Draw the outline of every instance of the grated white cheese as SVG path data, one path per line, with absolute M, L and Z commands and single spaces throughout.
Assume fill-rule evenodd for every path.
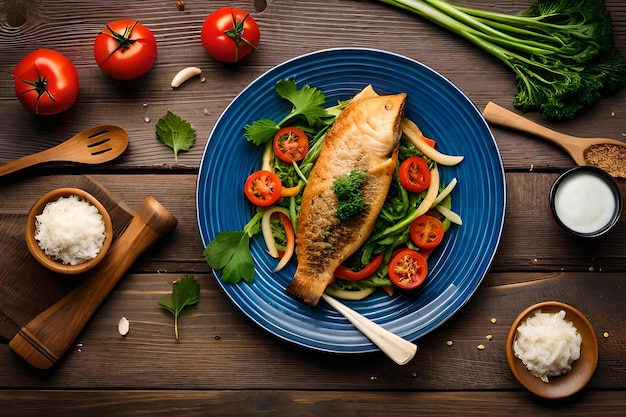
M 514 343 L 515 356 L 521 360 L 532 374 L 548 384 L 549 377 L 567 374 L 571 369 L 572 363 L 580 357 L 581 336 L 571 322 L 564 319 L 566 313 L 562 310 L 557 313 L 543 313 L 539 311 L 527 319 L 517 329 L 518 335 Z
M 41 214 L 36 216 L 35 237 L 43 251 L 50 257 L 67 265 L 77 265 L 92 259 L 96 257 L 103 245 L 105 238 L 105 227 L 103 218 L 96 207 L 87 201 L 73 195 L 66 197 L 62 197 L 55 201 L 48 203 Z

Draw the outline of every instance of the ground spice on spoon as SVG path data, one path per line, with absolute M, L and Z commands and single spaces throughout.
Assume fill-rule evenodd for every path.
M 596 144 L 590 146 L 584 150 L 583 155 L 584 158 L 587 163 L 602 169 L 614 177 L 626 178 L 626 144 L 623 146 L 611 144 Z

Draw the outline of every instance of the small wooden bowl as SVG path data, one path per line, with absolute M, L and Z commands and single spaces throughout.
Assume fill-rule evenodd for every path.
M 523 311 L 514 321 L 509 331 L 506 342 L 506 352 L 508 365 L 518 381 L 531 392 L 540 397 L 548 399 L 555 399 L 564 398 L 576 393 L 586 386 L 594 374 L 598 360 L 598 346 L 595 332 L 587 318 L 580 312 L 574 308 L 564 303 L 550 301 L 552 302 L 543 302 L 532 306 Z M 566 313 L 564 319 L 572 323 L 582 338 L 580 358 L 572 363 L 572 369 L 566 374 L 549 378 L 548 384 L 530 373 L 530 372 L 521 360 L 515 357 L 513 344 L 517 336 L 517 328 L 531 315 L 538 310 L 547 313 L 557 313 L 562 310 Z
M 77 274 L 85 272 L 97 265 L 104 259 L 113 239 L 112 221 L 108 212 L 102 204 L 94 197 L 82 189 L 74 188 L 60 188 L 51 191 L 35 202 L 28 214 L 27 218 L 25 235 L 27 247 L 35 259 L 45 267 L 52 271 L 63 274 Z M 40 215 L 48 203 L 53 202 L 62 197 L 67 197 L 75 195 L 96 207 L 102 216 L 105 227 L 105 239 L 102 247 L 96 257 L 92 259 L 79 264 L 73 265 L 65 264 L 52 258 L 45 253 L 35 238 L 36 216 Z

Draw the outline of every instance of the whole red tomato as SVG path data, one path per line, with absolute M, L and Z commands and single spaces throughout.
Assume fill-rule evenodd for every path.
M 247 13 L 241 10 L 234 8 L 228 7 L 216 10 L 208 15 L 203 24 L 201 31 L 201 39 L 204 47 L 210 56 L 217 60 L 225 62 L 237 62 L 249 54 L 258 47 L 260 39 L 260 31 L 258 26 L 254 19 Z
M 28 54 L 19 61 L 13 72 L 16 96 L 26 109 L 36 114 L 43 115 L 50 115 L 62 112 L 70 108 L 76 101 L 79 89 L 78 74 L 72 62 L 62 53 L 47 49 L 38 49 Z
M 147 73 L 153 66 L 157 53 L 157 43 L 154 34 L 146 27 L 137 21 L 126 19 L 108 23 L 96 37 L 94 44 L 94 54 L 97 65 L 110 77 L 120 80 L 129 80 L 137 78 Z

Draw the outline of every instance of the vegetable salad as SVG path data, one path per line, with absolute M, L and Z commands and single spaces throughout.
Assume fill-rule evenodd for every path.
M 293 104 L 292 111 L 279 122 L 263 118 L 245 126 L 244 135 L 248 141 L 264 148 L 260 169 L 249 176 L 244 185 L 244 194 L 256 208 L 256 212 L 241 232 L 221 232 L 206 247 L 204 253 L 207 262 L 214 268 L 223 270 L 222 279 L 227 282 L 252 281 L 254 276 L 254 264 L 249 247 L 250 239 L 257 234 L 262 235 L 269 254 L 278 260 L 274 272 L 282 269 L 290 260 L 294 253 L 298 217 L 302 194 L 309 175 L 318 156 L 326 134 L 341 111 L 350 101 L 341 102 L 330 108 L 325 107 L 326 99 L 323 92 L 317 88 L 306 85 L 299 89 L 292 78 L 277 81 L 276 93 Z M 462 161 L 464 157 L 445 155 L 436 150 L 436 142 L 424 136 L 417 126 L 407 118 L 402 120 L 403 137 L 399 145 L 399 156 L 395 174 L 384 205 L 377 219 L 374 230 L 365 244 L 335 271 L 335 282 L 327 287 L 326 292 L 341 299 L 362 299 L 382 287 L 390 296 L 396 289 L 409 290 L 417 288 L 426 280 L 428 273 L 427 257 L 444 240 L 444 234 L 453 224 L 462 225 L 461 217 L 451 209 L 450 193 L 456 185 L 456 178 L 446 185 L 440 182 L 438 165 L 455 165 Z M 333 189 L 338 197 L 338 218 L 345 220 L 363 210 L 360 200 L 359 188 L 363 178 L 362 172 L 355 171 L 335 182 Z

